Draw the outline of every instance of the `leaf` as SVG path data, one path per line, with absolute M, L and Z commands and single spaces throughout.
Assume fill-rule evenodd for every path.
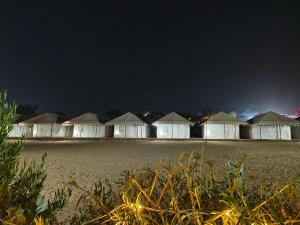
M 27 221 L 25 216 L 22 214 L 18 214 L 16 217 L 16 223 L 17 225 L 21 225 L 26 224 L 26 220 Z
M 36 211 L 38 214 L 43 212 L 47 210 L 48 208 L 48 202 L 43 199 L 44 198 L 40 197 L 36 200 L 36 204 L 37 208 Z

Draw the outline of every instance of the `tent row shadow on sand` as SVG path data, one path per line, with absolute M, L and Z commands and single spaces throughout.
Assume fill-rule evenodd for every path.
M 106 137 L 121 138 L 147 138 L 170 139 L 189 139 L 191 126 L 195 125 L 191 121 L 174 112 L 170 113 L 151 124 L 145 122 L 133 113 L 129 112 L 104 124 L 100 122 L 97 115 L 92 113 L 86 113 L 70 120 L 66 120 L 59 115 L 50 113 L 46 113 L 26 120 L 22 119 L 22 115 L 16 115 L 15 121 L 13 125 L 13 129 L 10 134 L 10 137 L 32 137 L 34 138 L 53 137 L 95 138 L 102 138 Z M 204 122 L 200 125 L 201 131 L 199 138 L 208 139 L 260 139 L 283 140 L 300 139 L 300 123 L 299 118 L 295 120 L 273 112 L 269 112 L 258 115 L 247 121 L 243 121 L 229 114 L 223 112 L 219 112 Z

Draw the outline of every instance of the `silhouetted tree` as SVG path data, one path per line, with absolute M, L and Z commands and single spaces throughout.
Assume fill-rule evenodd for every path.
M 36 104 L 18 104 L 16 109 L 16 113 L 18 114 L 22 114 L 32 116 L 36 115 L 38 107 L 38 105 Z
M 237 115 L 235 111 L 231 111 L 230 114 L 232 116 L 235 118 L 237 118 Z
M 202 115 L 205 116 L 209 116 L 214 114 L 215 112 L 216 111 L 209 106 L 207 106 L 207 107 L 201 110 Z
M 59 112 L 55 112 L 56 115 L 57 113 L 57 115 L 65 117 L 67 115 L 63 112 L 57 111 Z
M 145 121 L 149 123 L 153 123 L 155 121 L 159 119 L 165 115 L 165 113 L 156 111 L 148 111 L 144 113 L 143 112 L 143 117 Z
M 122 112 L 119 110 L 115 110 L 117 109 L 113 110 L 110 110 L 105 113 L 105 115 L 107 118 L 108 119 L 113 119 L 114 118 L 122 115 Z

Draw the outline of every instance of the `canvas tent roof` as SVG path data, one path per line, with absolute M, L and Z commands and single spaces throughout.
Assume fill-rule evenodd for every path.
M 129 112 L 116 118 L 106 123 L 106 125 L 125 124 L 140 125 L 147 125 L 147 124 L 134 114 L 130 112 Z
M 49 113 L 45 113 L 40 115 L 39 115 L 35 117 L 29 119 L 22 122 L 22 124 L 30 124 L 47 123 L 61 123 L 65 120 L 63 116 L 57 114 Z
M 247 123 L 229 114 L 222 112 L 220 112 L 216 114 L 211 117 L 211 118 L 204 122 L 204 124 L 207 123 L 232 123 L 243 124 L 247 124 Z
M 258 115 L 247 121 L 248 122 L 251 124 L 266 125 L 276 125 L 281 124 L 292 125 L 296 125 L 294 126 L 300 125 L 300 122 L 289 118 L 271 111 L 269 112 L 268 112 Z
M 161 124 L 178 123 L 190 123 L 188 124 L 193 125 L 193 123 L 188 120 L 180 115 L 174 112 L 172 112 L 155 121 L 153 124 Z
M 92 113 L 87 113 L 83 114 L 74 118 L 73 118 L 70 120 L 64 122 L 63 125 L 67 125 L 80 124 L 102 124 L 99 121 L 98 116 L 96 114 Z

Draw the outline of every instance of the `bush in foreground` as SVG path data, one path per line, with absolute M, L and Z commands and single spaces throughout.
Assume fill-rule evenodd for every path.
M 294 180 L 288 184 L 280 185 L 274 183 L 260 187 L 251 192 L 246 191 L 243 170 L 243 160 L 228 162 L 223 182 L 216 181 L 213 176 L 212 165 L 204 163 L 203 154 L 192 152 L 188 154 L 183 153 L 175 164 L 169 164 L 166 160 L 162 160 L 156 168 L 147 168 L 139 171 L 125 172 L 121 175 L 116 192 L 108 181 L 97 183 L 91 191 L 87 191 L 78 186 L 75 180 L 70 181 L 72 185 L 84 192 L 78 202 L 79 213 L 72 218 L 71 224 L 77 225 L 82 224 L 118 224 L 122 225 L 149 224 L 175 225 L 202 224 L 226 224 L 230 225 L 237 224 L 300 224 L 300 210 L 296 201 L 300 199 L 296 195 L 298 182 Z
M 51 224 L 58 223 L 55 216 L 55 212 L 61 209 L 65 205 L 70 194 L 62 190 L 57 191 L 52 201 L 46 201 L 41 194 L 47 174 L 44 168 L 45 156 L 42 159 L 42 163 L 38 165 L 34 162 L 22 163 L 20 159 L 20 152 L 23 147 L 23 140 L 12 142 L 7 142 L 7 137 L 13 128 L 13 124 L 16 108 L 15 104 L 10 105 L 7 101 L 7 94 L 4 92 L 0 92 L 0 224 L 21 225 L 33 224 L 34 220 L 39 217 L 42 222 Z

